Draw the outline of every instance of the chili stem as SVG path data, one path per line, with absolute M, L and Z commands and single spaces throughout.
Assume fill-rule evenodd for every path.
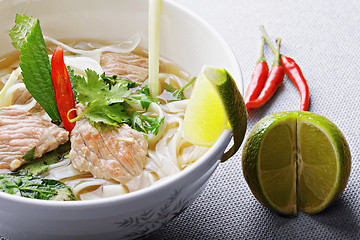
M 279 38 L 275 41 L 279 44 L 278 45 L 277 47 L 278 47 L 276 52 L 274 61 L 273 66 L 277 65 L 281 65 L 280 56 L 280 50 L 281 38 Z
M 258 61 L 257 62 L 257 63 L 261 62 L 266 61 L 264 54 L 264 52 L 265 38 L 263 37 L 260 39 L 262 40 L 260 52 L 260 57 Z
M 261 32 L 262 32 L 267 43 L 271 49 L 274 55 L 276 55 L 276 50 L 273 44 L 272 44 L 270 39 L 268 35 L 265 30 L 264 26 L 262 24 L 260 27 Z

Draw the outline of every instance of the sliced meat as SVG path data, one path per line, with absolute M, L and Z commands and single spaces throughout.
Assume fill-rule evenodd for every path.
M 9 169 L 13 171 L 26 161 L 22 157 L 35 146 L 35 158 L 42 156 L 46 152 L 56 149 L 60 145 L 68 141 L 68 132 L 47 120 L 30 114 L 29 112 L 12 107 L 0 108 L 0 169 Z
M 22 87 L 18 89 L 14 92 L 12 104 L 15 104 L 22 105 L 30 103 L 32 100 L 33 99 L 31 94 L 30 93 L 25 87 Z
M 101 56 L 101 61 L 100 63 L 106 75 L 118 75 L 125 78 L 135 81 L 143 81 L 147 78 L 148 74 L 148 59 L 144 57 L 131 53 L 106 53 Z
M 76 123 L 71 135 L 71 145 L 70 158 L 73 165 L 78 170 L 92 173 L 95 177 L 107 180 L 114 180 L 124 184 L 131 180 L 132 178 L 141 174 L 144 168 L 148 148 L 148 144 L 142 134 L 131 128 L 127 125 L 123 124 L 119 127 L 102 127 L 98 125 L 92 126 L 87 119 L 82 119 Z
M 12 104 L 15 105 L 22 105 L 29 104 L 33 99 L 33 98 L 29 91 L 24 87 L 23 87 L 16 90 L 13 96 L 13 99 Z M 47 113 L 45 111 L 37 101 L 35 105 L 32 109 L 31 109 L 28 111 L 34 115 L 38 116 L 42 116 Z

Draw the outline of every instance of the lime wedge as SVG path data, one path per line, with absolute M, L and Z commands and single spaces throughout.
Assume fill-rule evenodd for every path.
M 183 128 L 184 138 L 194 144 L 202 146 L 212 146 L 225 129 L 231 128 L 233 133 L 234 144 L 230 150 L 223 155 L 222 161 L 226 160 L 236 153 L 242 142 L 246 131 L 247 121 L 247 111 L 242 97 L 238 89 L 234 80 L 226 70 L 209 66 L 204 66 L 197 79 L 185 113 Z
M 253 128 L 244 146 L 242 158 L 243 162 L 243 172 L 246 180 L 255 197 L 265 206 L 287 215 L 297 215 L 297 209 L 309 214 L 313 214 L 322 210 L 338 197 L 345 188 L 350 174 L 351 158 L 349 147 L 343 135 L 335 125 L 323 116 L 308 112 L 294 111 L 273 114 L 262 119 Z

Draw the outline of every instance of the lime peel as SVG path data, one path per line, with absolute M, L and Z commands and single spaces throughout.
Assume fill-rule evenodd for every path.
M 326 118 L 314 113 L 298 111 L 293 111 L 273 114 L 262 119 L 252 129 L 244 146 L 242 160 L 244 176 L 254 196 L 265 206 L 282 213 L 293 215 L 297 215 L 297 208 L 308 214 L 313 214 L 321 211 L 338 197 L 345 188 L 350 174 L 351 162 L 351 156 L 348 144 L 341 132 L 333 123 Z M 286 126 L 288 130 L 284 130 L 282 134 L 281 126 Z M 290 168 L 284 171 L 284 164 Z M 286 138 L 286 131 L 290 137 Z M 297 193 L 294 199 L 293 192 Z M 270 171 L 270 176 L 265 170 Z M 272 135 L 274 137 L 266 137 Z
M 212 146 L 225 129 L 231 128 L 233 134 L 234 142 L 233 146 L 222 156 L 221 161 L 225 161 L 235 154 L 241 145 L 246 131 L 247 121 L 247 113 L 244 101 L 240 93 L 234 80 L 226 70 L 210 66 L 204 66 L 201 71 L 197 79 L 187 108 L 185 113 L 183 130 L 184 138 L 194 144 L 202 146 Z

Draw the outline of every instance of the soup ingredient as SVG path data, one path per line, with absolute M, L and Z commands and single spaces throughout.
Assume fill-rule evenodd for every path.
M 31 115 L 29 112 L 12 107 L 4 107 L 0 109 L 0 169 L 8 169 L 12 171 L 21 166 L 26 160 L 22 158 L 28 151 L 35 147 L 34 157 L 37 158 L 49 151 L 56 149 L 60 144 L 64 144 L 68 139 L 68 132 L 47 120 L 43 119 L 43 118 Z
M 148 75 L 148 68 L 149 62 L 147 58 L 138 55 L 133 53 L 105 53 L 101 55 L 101 59 L 100 64 L 105 72 L 106 76 L 113 75 L 117 75 L 124 78 L 130 79 L 137 82 L 144 82 Z
M 51 71 L 49 59 L 47 51 L 41 29 L 39 20 L 35 18 L 24 15 L 22 16 L 18 14 L 16 17 L 16 24 L 13 29 L 10 30 L 10 36 L 13 42 L 12 43 L 17 50 L 21 52 L 20 60 L 21 60 L 20 66 L 22 71 L 23 80 L 28 90 L 37 102 L 41 105 L 51 118 L 52 120 L 56 122 L 61 120 L 57 107 L 54 91 L 51 78 Z
M 172 97 L 171 94 L 168 101 L 170 102 L 183 100 L 187 99 L 184 94 L 184 90 L 190 86 L 195 82 L 196 78 L 197 77 L 193 77 L 191 80 L 182 87 L 179 89 L 176 88 L 167 83 L 164 84 L 164 90 L 170 93 L 172 93 Z
M 83 118 L 76 123 L 71 136 L 71 145 L 70 158 L 71 162 L 75 168 L 81 171 L 92 173 L 95 177 L 107 180 L 114 180 L 124 184 L 131 180 L 132 178 L 141 174 L 144 168 L 148 146 L 147 142 L 141 133 L 131 128 L 127 124 L 122 124 L 118 127 L 106 126 L 97 124 L 92 126 L 87 119 Z
M 68 71 L 65 65 L 63 55 L 63 50 L 59 45 L 55 50 L 52 56 L 51 63 L 51 71 L 52 81 L 54 89 L 57 105 L 58 110 L 62 121 L 66 130 L 71 134 L 71 132 L 75 125 L 73 122 L 69 122 L 68 117 L 72 119 L 76 117 L 76 112 L 72 111 L 68 114 L 70 110 L 75 108 L 75 101 Z
M 278 47 L 273 65 L 265 84 L 264 87 L 259 95 L 256 99 L 248 101 L 246 104 L 247 109 L 256 108 L 258 108 L 262 106 L 267 102 L 269 101 L 276 91 L 279 86 L 283 81 L 284 77 L 284 69 L 282 66 L 280 62 L 280 43 L 281 41 L 279 39 L 278 43 Z
M 341 132 L 331 121 L 324 117 L 314 113 L 297 111 L 272 114 L 260 120 L 250 132 L 243 149 L 242 159 L 243 171 L 244 176 L 254 196 L 265 206 L 281 213 L 292 215 L 297 215 L 297 208 L 306 213 L 311 214 L 319 212 L 336 199 L 345 188 L 350 174 L 351 162 L 351 156 L 348 144 Z
M 151 101 L 147 95 L 143 99 L 144 91 L 136 95 L 140 98 L 135 99 L 130 96 L 132 93 L 130 89 L 128 89 L 137 85 L 129 84 L 129 80 L 121 81 L 115 81 L 115 85 L 107 84 L 110 82 L 101 77 L 99 80 L 99 76 L 95 71 L 89 70 L 86 70 L 87 80 L 83 77 L 78 75 L 75 76 L 74 90 L 78 93 L 77 98 L 79 102 L 86 106 L 86 110 L 77 117 L 69 122 L 79 120 L 84 115 L 89 119 L 91 124 L 98 123 L 104 123 L 113 126 L 119 126 L 119 124 L 126 123 L 134 128 L 147 134 L 152 133 L 156 134 L 160 125 L 165 119 L 161 118 L 145 116 L 136 112 L 131 110 L 127 102 L 140 102 L 142 106 L 146 106 L 150 105 L 150 102 L 147 104 L 144 102 Z
M 68 142 L 62 145 L 61 145 L 56 149 L 52 151 L 45 154 L 39 158 L 35 159 L 30 162 L 25 163 L 17 172 L 28 175 L 37 176 L 47 171 L 48 171 L 50 165 L 54 164 L 60 161 L 70 152 L 71 146 L 70 142 L 68 140 Z
M 61 182 L 56 180 L 50 179 L 45 179 L 37 177 L 30 176 L 17 174 L 0 174 L 0 191 L 11 194 L 29 198 L 46 200 L 65 201 L 72 201 L 77 200 L 71 189 Z
M 309 106 L 309 90 L 306 79 L 305 78 L 300 68 L 296 62 L 291 58 L 286 56 L 281 55 L 280 59 L 281 63 L 284 68 L 286 74 L 295 86 L 300 94 L 300 110 L 305 111 L 307 111 Z M 269 37 L 266 32 L 264 28 L 264 26 L 260 26 L 260 28 L 264 36 L 274 55 L 276 54 L 276 50 L 272 44 Z
M 162 0 L 150 0 L 149 3 L 149 77 L 150 95 L 154 98 L 160 94 L 159 68 L 159 58 L 160 36 L 160 17 L 162 5 Z
M 9 103 L 7 103 L 7 98 L 5 97 L 7 92 L 10 87 L 14 85 L 20 76 L 21 74 L 21 69 L 19 66 L 17 69 L 12 72 L 8 79 L 6 83 L 2 88 L 0 92 L 0 107 L 7 106 L 8 106 Z
M 179 100 L 183 100 L 187 98 L 184 95 L 184 90 L 194 83 L 196 79 L 196 77 L 193 77 L 190 81 L 181 88 L 173 91 L 173 96 Z
M 197 79 L 188 105 L 186 109 L 183 126 L 184 134 L 184 138 L 194 144 L 202 146 L 211 146 L 226 128 L 231 128 L 233 132 L 234 144 L 222 157 L 222 161 L 225 161 L 236 153 L 242 142 L 245 134 L 247 123 L 247 113 L 244 101 L 238 89 L 234 80 L 226 70 L 209 66 L 204 66 Z
M 251 77 L 250 82 L 247 89 L 245 93 L 244 99 L 246 105 L 248 101 L 254 100 L 258 97 L 264 86 L 269 73 L 269 68 L 264 56 L 264 48 L 265 40 L 262 36 L 262 42 L 261 46 L 260 57 L 256 64 L 256 65 Z

